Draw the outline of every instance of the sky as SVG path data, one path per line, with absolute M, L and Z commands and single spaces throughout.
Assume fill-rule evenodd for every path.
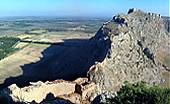
M 169 7 L 170 3 L 169 2 L 170 0 L 0 0 L 0 16 L 48 16 L 63 16 L 90 17 L 109 17 L 119 13 L 125 13 L 127 12 L 129 8 L 138 8 L 143 10 L 161 14 L 161 15 L 165 16 L 169 16 L 170 12 Z

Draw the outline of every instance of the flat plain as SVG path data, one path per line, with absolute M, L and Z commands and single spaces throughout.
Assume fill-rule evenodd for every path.
M 104 22 L 108 20 L 107 18 L 68 18 L 64 17 L 60 18 L 56 17 L 3 17 L 5 18 L 0 18 L 0 38 L 9 37 L 15 38 L 20 40 L 10 46 L 17 50 L 16 51 L 12 51 L 5 55 L 3 57 L 0 61 L 0 83 L 3 83 L 6 78 L 11 77 L 17 76 L 21 74 L 22 74 L 22 70 L 21 66 L 24 66 L 25 64 L 34 63 L 38 61 L 39 61 L 42 56 L 42 52 L 53 44 L 64 42 L 65 40 L 74 39 L 88 39 L 93 36 L 94 36 L 97 31 Z M 49 55 L 54 53 L 48 53 Z M 69 46 L 63 46 L 66 47 L 71 47 Z M 3 43 L 2 40 L 1 43 Z

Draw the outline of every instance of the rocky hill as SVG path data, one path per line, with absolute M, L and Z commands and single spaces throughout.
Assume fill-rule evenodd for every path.
M 130 9 L 127 14 L 121 14 L 114 16 L 112 20 L 104 24 L 97 33 L 91 40 L 92 43 L 96 43 L 96 49 L 103 51 L 107 48 L 109 49 L 106 52 L 106 56 L 102 62 L 96 63 L 96 65 L 92 66 L 88 74 L 90 81 L 97 83 L 104 89 L 109 89 L 114 90 L 120 87 L 125 80 L 132 82 L 145 81 L 151 84 L 160 83 L 163 81 L 161 76 L 161 72 L 166 69 L 169 70 L 169 57 L 170 53 L 169 52 L 170 46 L 168 33 L 166 30 L 160 15 L 152 13 L 145 13 L 140 10 Z M 166 61 L 162 61 L 166 58 L 167 57 Z
M 31 80 L 31 76 L 29 80 L 24 76 L 9 81 L 12 85 L 8 87 L 1 91 L 2 95 L 6 95 L 8 99 L 12 99 L 16 102 L 25 102 L 27 103 L 32 102 L 41 103 L 45 104 L 47 99 L 54 102 L 52 103 L 82 103 L 80 104 L 90 103 L 98 95 L 104 92 L 110 91 L 115 92 L 119 90 L 125 81 L 134 82 L 144 81 L 153 84 L 161 84 L 166 82 L 170 86 L 169 80 L 164 77 L 162 73 L 169 73 L 170 67 L 170 45 L 169 41 L 170 38 L 160 15 L 152 13 L 146 13 L 140 10 L 134 9 L 130 9 L 127 14 L 119 14 L 113 17 L 113 19 L 103 24 L 103 25 L 96 34 L 95 36 L 85 42 L 86 45 L 77 46 L 77 48 L 71 48 L 64 57 L 60 56 L 61 60 L 52 58 L 54 59 L 50 60 L 49 56 L 48 59 L 37 63 L 34 68 L 37 68 L 35 72 L 40 72 L 38 65 L 43 65 L 45 69 L 47 67 L 48 71 L 42 75 L 42 70 L 39 75 L 34 73 L 33 75 L 38 75 L 38 79 Z M 61 80 L 46 82 L 34 83 L 26 87 L 20 88 L 14 84 L 16 80 L 18 85 L 21 80 L 26 79 L 21 83 L 24 84 L 28 81 L 34 81 L 43 79 L 43 82 L 46 77 L 46 80 L 61 79 L 76 79 L 78 80 L 71 81 L 67 81 Z M 77 79 L 78 77 L 87 77 L 84 79 Z M 50 64 L 44 64 L 44 62 L 50 62 Z M 32 75 L 31 73 L 28 73 L 27 76 Z M 41 71 L 43 67 L 40 67 Z

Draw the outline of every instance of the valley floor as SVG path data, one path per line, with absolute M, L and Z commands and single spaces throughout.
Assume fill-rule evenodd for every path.
M 15 48 L 19 48 L 20 50 L 16 52 L 1 60 L 0 61 L 0 83 L 2 84 L 6 78 L 18 76 L 22 74 L 23 74 L 21 66 L 23 66 L 26 64 L 32 63 L 36 63 L 38 61 L 43 57 L 42 52 L 52 44 L 61 45 L 56 43 L 61 43 L 65 41 L 63 40 L 74 39 L 80 39 L 78 38 L 85 39 L 89 39 L 92 35 L 90 36 L 89 34 L 81 32 L 59 32 L 54 34 L 48 35 L 50 34 L 34 35 L 29 35 L 25 34 L 16 36 L 22 40 L 15 46 Z M 54 53 L 48 53 L 49 55 Z M 63 46 L 66 47 L 71 47 L 69 46 Z M 49 44 L 46 44 L 47 42 Z M 45 44 L 43 44 L 44 42 Z

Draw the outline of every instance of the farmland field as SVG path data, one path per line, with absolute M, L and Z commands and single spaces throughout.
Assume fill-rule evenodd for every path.
M 105 18 L 70 18 L 62 17 L 64 18 L 54 17 L 3 17 L 5 18 L 0 18 L 0 74 L 0 83 L 3 83 L 4 80 L 9 77 L 16 76 L 22 74 L 22 70 L 21 66 L 26 65 L 24 64 L 34 63 L 40 60 L 41 57 L 43 56 L 42 53 L 44 50 L 51 46 L 51 44 L 56 43 L 63 42 L 68 39 L 88 39 L 93 36 L 95 35 L 95 34 L 103 23 L 109 19 Z M 48 53 L 47 55 L 50 55 L 54 53 L 53 51 L 52 53 Z

